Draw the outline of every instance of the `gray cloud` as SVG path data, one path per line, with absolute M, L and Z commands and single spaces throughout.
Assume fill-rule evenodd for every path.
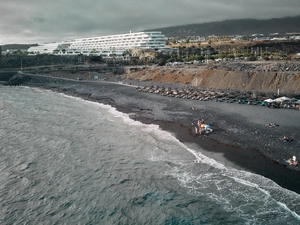
M 212 1 L 196 0 L 101 0 L 54 0 L 50 1 L 46 0 L 2 0 L 0 11 L 1 16 L 0 27 L 1 31 L 0 40 L 0 44 L 15 43 L 31 43 L 55 41 L 69 40 L 74 38 L 107 35 L 128 32 L 131 30 L 134 32 L 146 29 L 153 29 L 163 27 L 217 21 L 229 19 L 255 18 L 260 19 L 278 18 L 288 16 L 294 16 L 299 15 L 300 4 L 299 0 L 232 0 L 216 0 Z

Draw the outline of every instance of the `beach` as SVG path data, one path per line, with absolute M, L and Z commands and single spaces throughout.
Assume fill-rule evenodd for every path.
M 140 92 L 136 90 L 137 81 L 134 85 L 115 82 L 63 79 L 63 78 L 29 75 L 31 79 L 25 79 L 23 76 L 24 85 L 43 88 L 73 96 L 114 106 L 119 111 L 129 114 L 132 119 L 148 124 L 157 124 L 162 129 L 171 132 L 178 140 L 194 149 L 198 146 L 205 150 L 202 153 L 229 166 L 262 175 L 274 181 L 281 186 L 290 190 L 300 193 L 300 174 L 299 166 L 291 166 L 286 161 L 294 155 L 299 159 L 300 137 L 299 110 L 285 109 L 275 109 L 257 105 L 252 105 L 220 102 L 173 98 L 152 93 Z M 213 132 L 207 135 L 196 135 L 194 129 L 198 120 L 202 120 L 213 128 Z M 278 139 L 285 135 L 293 138 L 294 142 L 284 143 Z M 270 123 L 277 123 L 278 127 L 265 126 Z

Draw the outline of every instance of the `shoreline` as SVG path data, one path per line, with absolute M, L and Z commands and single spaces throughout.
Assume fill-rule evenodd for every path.
M 50 81 L 48 77 L 46 81 L 32 82 L 24 85 L 46 89 L 81 98 L 87 100 L 110 105 L 121 112 L 133 115 L 132 119 L 148 124 L 155 124 L 159 125 L 160 129 L 170 132 L 181 142 L 189 146 L 197 146 L 203 154 L 236 169 L 241 169 L 264 176 L 272 180 L 284 188 L 291 190 L 300 194 L 300 174 L 299 166 L 295 167 L 289 166 L 285 161 L 299 150 L 299 143 L 300 138 L 299 134 L 300 126 L 296 123 L 295 119 L 299 118 L 299 111 L 296 115 L 293 110 L 286 109 L 270 109 L 258 106 L 253 106 L 212 102 L 206 102 L 183 99 L 176 99 L 148 93 L 141 93 L 136 91 L 134 86 L 97 81 L 61 81 L 61 79 L 54 78 Z M 193 126 L 197 119 L 202 119 L 211 125 L 214 131 L 206 137 L 204 136 L 197 137 L 193 131 Z M 283 133 L 291 136 L 295 139 L 294 143 L 283 143 L 278 140 L 278 136 Z M 269 128 L 264 125 L 270 122 L 276 122 L 280 126 L 277 128 Z M 268 116 L 271 121 L 265 121 Z M 195 110 L 191 110 L 191 106 L 195 107 Z M 300 155 L 296 155 L 299 160 Z
M 243 170 L 263 176 L 273 181 L 282 187 L 300 194 L 300 179 L 299 181 L 300 172 L 288 168 L 288 166 L 280 163 L 265 155 L 261 152 L 255 149 L 251 149 L 223 143 L 208 136 L 197 136 L 192 133 L 188 127 L 184 127 L 181 123 L 174 123 L 162 121 L 153 121 L 153 123 L 159 125 L 160 129 L 170 132 L 181 142 L 197 151 L 199 151 L 206 156 L 211 158 L 225 165 L 238 170 Z M 177 132 L 182 128 L 184 132 Z M 142 118 L 138 121 L 144 122 Z

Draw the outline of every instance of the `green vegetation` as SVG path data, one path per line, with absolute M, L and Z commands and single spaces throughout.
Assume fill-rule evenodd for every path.
M 188 42 L 171 44 L 170 47 L 174 49 L 174 50 L 169 57 L 168 62 L 179 61 L 186 62 L 196 60 L 212 59 L 233 60 L 242 60 L 244 59 L 253 61 L 256 60 L 291 59 L 297 56 L 295 54 L 300 52 L 300 41 L 295 40 L 295 41 L 290 40 L 286 41 L 276 41 L 256 42 L 243 40 L 227 41 L 218 40 L 210 39 L 211 41 L 195 43 Z
M 90 56 L 89 59 L 90 62 L 94 62 L 99 63 L 105 62 L 104 61 L 102 57 L 103 56 Z
M 205 47 L 201 47 L 189 46 L 191 47 L 183 46 L 175 49 L 169 53 L 160 53 L 156 55 L 157 63 L 159 65 L 164 65 L 168 62 L 189 62 L 198 61 L 209 60 L 222 59 L 233 60 L 236 58 L 243 58 L 247 57 L 250 60 L 256 60 L 257 55 L 245 52 L 243 53 L 235 54 L 237 53 L 227 52 L 221 52 L 217 50 L 209 45 L 209 46 Z

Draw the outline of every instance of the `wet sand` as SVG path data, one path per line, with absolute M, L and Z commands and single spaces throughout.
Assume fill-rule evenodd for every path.
M 40 78 L 38 79 L 33 79 L 25 85 L 36 86 L 44 88 L 89 100 L 99 102 L 110 105 L 125 113 L 129 113 L 131 118 L 149 124 L 158 124 L 161 128 L 174 134 L 179 140 L 187 145 L 199 150 L 204 154 L 221 162 L 228 166 L 249 171 L 269 178 L 281 186 L 300 194 L 300 168 L 288 165 L 285 161 L 294 155 L 300 160 L 300 125 L 299 121 L 300 115 L 300 110 L 284 109 L 273 109 L 261 106 L 245 105 L 230 103 L 172 98 L 144 92 L 137 92 L 134 86 L 98 81 L 81 81 L 63 80 L 55 78 L 49 79 Z M 212 134 L 197 136 L 194 132 L 194 128 L 198 119 L 203 119 L 205 123 L 210 124 L 214 131 Z M 284 143 L 279 140 L 284 134 L 294 139 L 294 141 L 289 143 Z M 279 127 L 271 128 L 265 125 L 272 122 L 278 123 Z

